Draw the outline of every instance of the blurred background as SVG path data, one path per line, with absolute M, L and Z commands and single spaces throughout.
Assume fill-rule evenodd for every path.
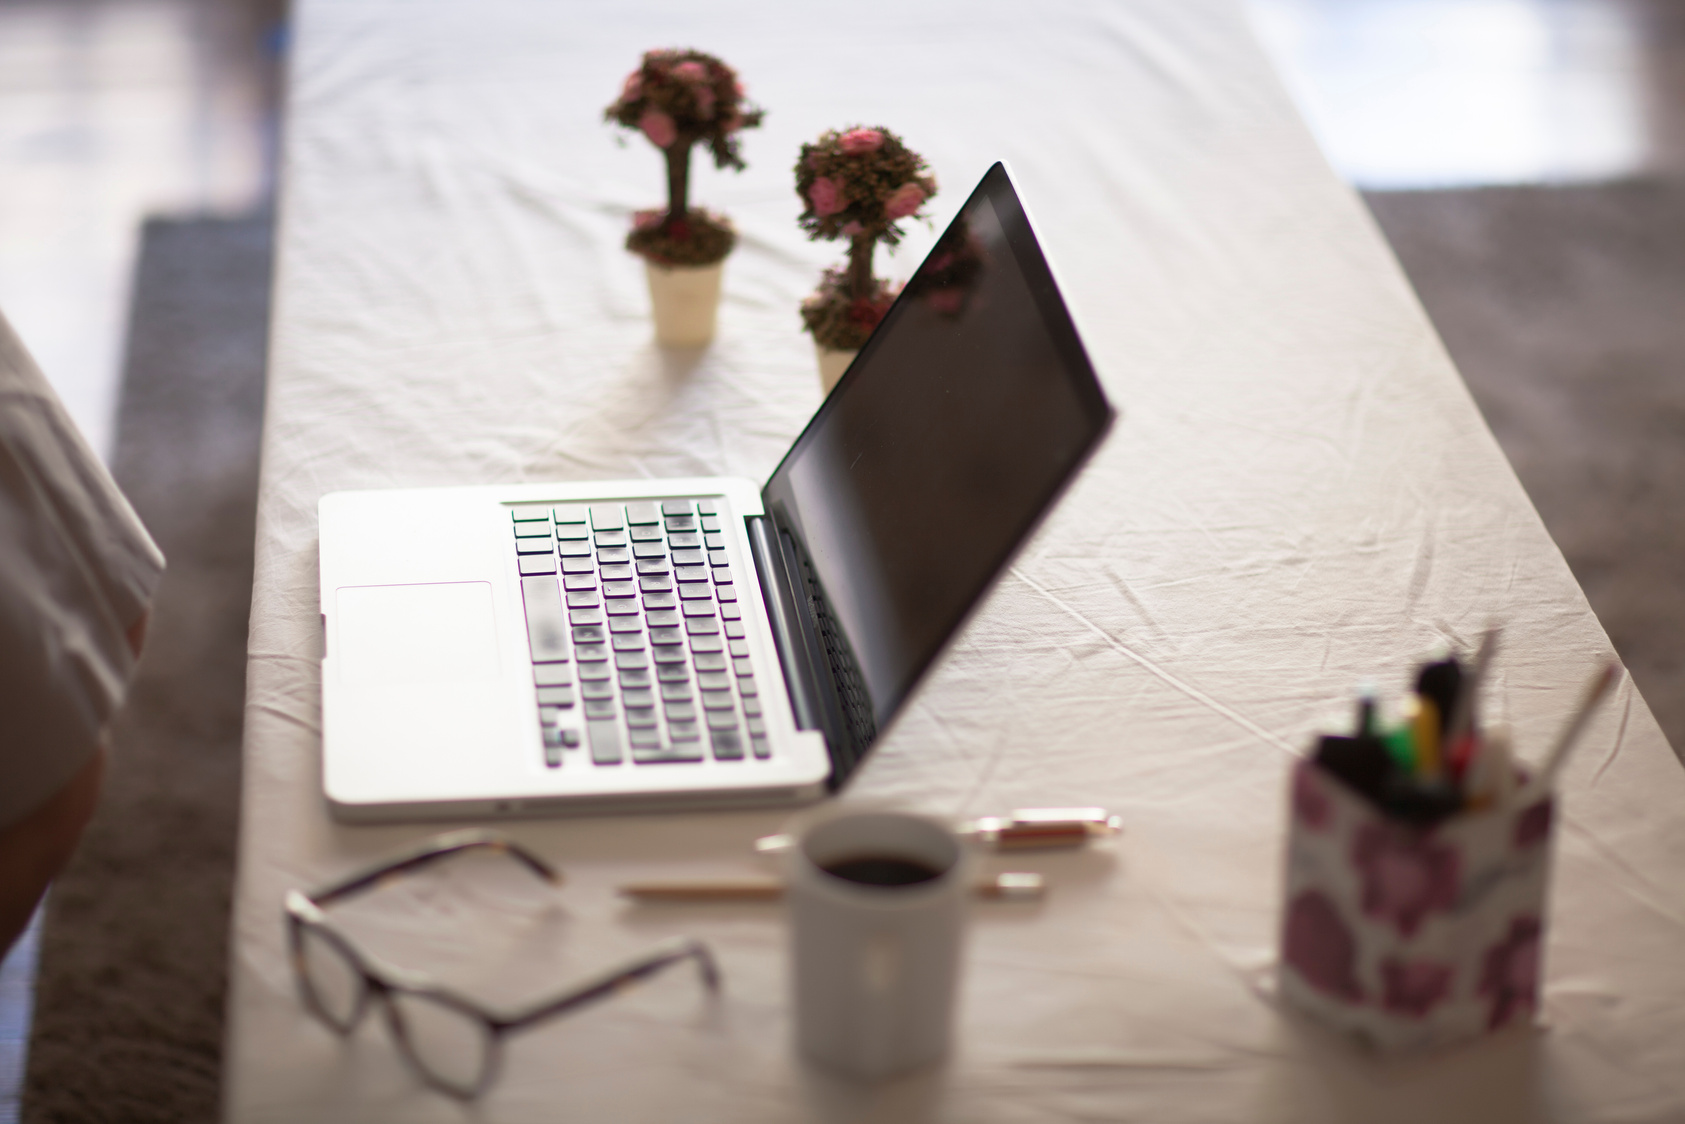
M 147 657 L 115 739 L 119 757 L 83 851 L 0 974 L 0 1120 L 198 1120 L 216 1116 L 227 908 L 238 808 L 239 727 L 266 326 L 271 218 L 287 33 L 285 0 L 0 0 L 0 304 L 172 558 Z M 1677 560 L 1685 550 L 1685 33 L 1685 0 L 1242 0 L 1261 40 L 1336 172 L 1362 191 L 1505 451 L 1676 749 L 1685 743 L 1685 587 Z

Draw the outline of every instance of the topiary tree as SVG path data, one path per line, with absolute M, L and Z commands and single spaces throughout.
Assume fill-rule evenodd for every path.
M 626 78 L 620 96 L 605 111 L 606 120 L 640 132 L 665 155 L 668 186 L 668 208 L 637 212 L 626 248 L 659 265 L 701 266 L 722 260 L 732 249 L 736 236 L 726 218 L 688 205 L 691 148 L 702 142 L 711 152 L 717 167 L 741 170 L 746 166 L 740 154 L 739 132 L 760 125 L 765 111 L 748 103 L 735 71 L 715 56 L 693 50 L 664 49 L 645 52 L 640 67 Z
M 818 290 L 801 305 L 802 322 L 822 347 L 850 352 L 862 346 L 895 299 L 896 289 L 872 276 L 875 244 L 897 245 L 903 236 L 901 220 L 924 217 L 922 206 L 938 189 L 924 159 L 886 129 L 857 126 L 844 131 L 828 130 L 815 143 L 803 145 L 795 171 L 797 193 L 806 205 L 798 221 L 813 239 L 850 239 L 847 268 L 825 270 Z

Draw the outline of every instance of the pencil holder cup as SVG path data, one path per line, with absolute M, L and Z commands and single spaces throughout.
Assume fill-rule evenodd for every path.
M 1380 1052 L 1399 1053 L 1440 1047 L 1530 1020 L 1537 1006 L 1554 815 L 1551 797 L 1457 814 L 1428 827 L 1391 817 L 1308 758 L 1292 771 L 1278 990 L 1282 999 L 1327 1026 L 1356 1037 Z

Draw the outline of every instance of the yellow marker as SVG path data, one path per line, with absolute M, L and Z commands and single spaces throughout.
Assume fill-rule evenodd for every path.
M 1437 705 L 1431 698 L 1419 697 L 1414 723 L 1414 738 L 1417 776 L 1426 779 L 1438 779 L 1442 772 L 1442 763 L 1440 749 L 1440 717 Z

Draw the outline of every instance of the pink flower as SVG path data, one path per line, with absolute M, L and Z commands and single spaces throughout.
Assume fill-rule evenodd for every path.
M 665 211 L 652 209 L 634 212 L 633 225 L 636 230 L 649 230 L 659 225 L 665 215 Z
M 705 120 L 713 116 L 715 105 L 715 92 L 711 86 L 699 86 L 692 93 L 697 106 L 698 115 Z
M 1365 916 L 1393 923 L 1403 937 L 1412 937 L 1429 912 L 1450 910 L 1457 900 L 1460 866 L 1458 850 L 1411 830 L 1366 823 L 1358 831 L 1352 850 L 1352 861 L 1362 879 L 1362 908 Z
M 673 144 L 677 137 L 676 126 L 671 116 L 653 108 L 645 111 L 639 120 L 639 127 L 653 145 L 659 148 L 665 148 Z
M 1403 961 L 1389 957 L 1382 961 L 1383 991 L 1382 1006 L 1389 1011 L 1417 1018 L 1423 1017 L 1449 993 L 1453 975 L 1452 965 L 1427 961 Z
M 819 217 L 824 217 L 838 213 L 845 209 L 846 205 L 840 186 L 835 180 L 827 177 L 817 177 L 808 191 L 808 201 L 815 215 Z
M 707 68 L 700 62 L 692 60 L 677 65 L 672 72 L 675 77 L 685 82 L 698 83 L 706 82 L 708 78 Z
M 892 221 L 909 216 L 916 212 L 925 200 L 926 196 L 922 188 L 913 183 L 905 183 L 889 196 L 884 205 L 886 218 Z
M 858 221 L 851 221 L 842 227 L 841 234 L 848 237 L 854 237 L 863 233 L 864 229 Z
M 857 155 L 877 151 L 882 145 L 884 138 L 880 130 L 869 128 L 857 128 L 844 133 L 839 139 L 839 146 L 844 154 Z
M 1357 954 L 1356 941 L 1331 901 L 1319 890 L 1305 890 L 1290 903 L 1284 925 L 1283 958 L 1310 985 L 1332 996 L 1356 1003 L 1363 1001 L 1362 989 L 1355 976 Z
M 621 96 L 621 101 L 630 102 L 636 100 L 642 93 L 642 78 L 641 71 L 632 71 L 624 81 Z

